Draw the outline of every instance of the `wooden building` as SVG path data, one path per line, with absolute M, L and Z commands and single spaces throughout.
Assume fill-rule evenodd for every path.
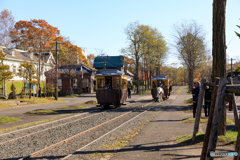
M 94 78 L 96 71 L 96 69 L 90 67 L 83 64 L 79 64 L 81 65 L 70 65 L 60 66 L 58 69 L 58 81 L 59 95 L 63 95 L 70 94 L 71 92 L 74 94 L 89 93 L 93 93 L 94 85 Z M 49 84 L 54 84 L 55 87 L 56 83 L 55 85 L 56 78 L 55 69 L 53 69 L 45 73 L 46 77 L 46 83 Z M 72 91 L 71 90 L 72 87 Z

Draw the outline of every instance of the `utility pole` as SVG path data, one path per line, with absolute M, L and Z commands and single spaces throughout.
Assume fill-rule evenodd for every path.
M 105 57 L 103 57 L 104 61 L 104 69 L 106 69 Z
M 56 40 L 56 82 L 55 95 L 55 100 L 58 100 L 58 57 L 57 53 L 58 49 L 57 51 L 57 45 L 60 44 L 66 44 L 64 43 L 58 43 Z
M 232 58 L 228 60 L 231 60 L 231 78 L 233 78 L 233 76 L 232 65 L 232 61 L 237 59 L 232 59 Z

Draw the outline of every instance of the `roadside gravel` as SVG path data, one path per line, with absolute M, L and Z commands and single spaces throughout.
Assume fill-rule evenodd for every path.
M 160 104 L 154 103 L 151 107 L 155 106 L 154 107 L 154 108 L 144 113 L 131 121 L 130 121 L 111 133 L 88 146 L 80 151 L 78 151 L 67 159 L 68 160 L 77 160 L 82 159 L 93 160 L 97 160 L 101 159 L 103 160 L 111 158 L 114 154 L 118 150 L 122 147 L 127 144 L 130 139 L 137 134 L 138 131 L 156 116 L 158 112 L 164 105 L 165 104 Z
M 68 138 L 88 129 L 98 125 L 102 123 L 120 115 L 136 107 L 141 106 L 147 103 L 149 103 L 149 101 L 141 101 L 143 102 L 138 102 L 128 105 L 128 107 L 124 107 L 100 113 L 96 116 L 92 116 L 88 118 L 80 120 L 53 128 L 45 130 L 42 130 L 42 132 L 28 136 L 23 137 L 20 139 L 15 140 L 8 143 L 1 144 L 0 147 L 0 157 L 4 159 L 7 158 L 16 158 L 23 157 L 49 146 L 53 144 Z M 16 132 L 15 134 L 12 135 L 18 136 Z M 11 137 L 11 134 L 7 135 Z

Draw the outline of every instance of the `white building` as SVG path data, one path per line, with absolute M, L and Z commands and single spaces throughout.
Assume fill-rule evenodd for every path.
M 9 70 L 14 73 L 12 74 L 15 76 L 9 81 L 21 81 L 24 79 L 21 77 L 17 76 L 18 69 L 21 63 L 30 62 L 34 64 L 35 64 L 35 68 L 37 71 L 39 64 L 39 58 L 38 53 L 29 52 L 17 49 L 8 49 L 8 51 L 6 51 L 6 47 L 0 46 L 0 50 L 1 50 L 5 53 L 6 57 L 5 55 L 6 60 L 4 60 L 4 64 L 9 65 Z M 55 61 L 53 56 L 51 52 L 43 52 L 42 54 L 41 52 L 41 57 L 40 61 L 41 65 L 40 67 L 42 71 L 41 74 L 40 80 L 43 81 L 47 80 L 46 79 L 44 72 L 45 72 L 53 68 Z

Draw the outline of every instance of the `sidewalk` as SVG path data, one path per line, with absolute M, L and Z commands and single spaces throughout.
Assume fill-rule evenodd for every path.
M 193 113 L 184 113 L 183 108 L 188 105 L 183 102 L 186 99 L 191 98 L 191 94 L 186 94 L 186 87 L 184 87 L 181 93 L 177 96 L 172 96 L 171 99 L 175 99 L 165 108 L 161 111 L 159 111 L 158 115 L 146 126 L 139 132 L 137 136 L 132 139 L 127 146 L 117 151 L 116 155 L 110 159 L 113 160 L 122 160 L 126 159 L 131 160 L 156 160 L 185 159 L 190 160 L 195 159 L 199 159 L 201 154 L 202 145 L 198 145 L 182 146 L 176 144 L 175 139 L 180 135 L 191 134 L 193 133 L 194 123 L 181 123 L 181 120 L 185 118 L 191 118 Z M 233 146 L 229 146 L 219 147 L 218 145 L 216 152 L 222 152 L 225 150 L 234 151 L 234 144 Z M 200 124 L 199 128 L 199 132 L 205 132 L 206 128 L 206 124 Z M 234 157 L 223 157 L 224 160 L 228 158 L 232 159 Z M 228 117 L 232 117 L 229 114 Z M 204 116 L 204 114 L 201 115 Z

